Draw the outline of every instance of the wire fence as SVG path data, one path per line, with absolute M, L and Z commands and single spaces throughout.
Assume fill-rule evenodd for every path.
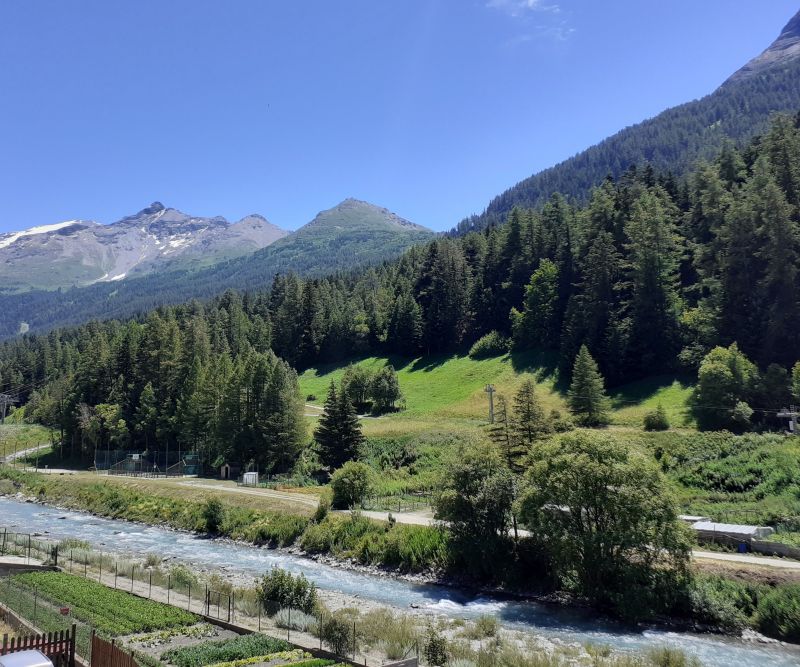
M 191 571 L 180 565 L 165 569 L 156 556 L 136 559 L 96 550 L 76 540 L 64 540 L 61 545 L 26 534 L 2 529 L 0 536 L 0 554 L 21 556 L 32 565 L 41 562 L 59 566 L 64 572 L 95 581 L 111 588 L 180 608 L 205 618 L 281 638 L 302 647 L 331 653 L 363 664 L 368 651 L 371 655 L 369 664 L 385 664 L 419 656 L 419 642 L 414 635 L 400 633 L 389 640 L 376 638 L 375 631 L 382 630 L 353 617 L 318 610 L 311 614 L 290 607 L 265 605 L 254 588 L 238 589 L 223 581 L 200 581 Z M 72 610 L 57 600 L 47 598 L 38 589 L 21 585 L 10 576 L 0 580 L 0 601 L 43 631 L 58 631 L 76 625 L 76 644 L 78 655 L 90 658 L 92 628 L 73 614 Z M 377 663 L 375 657 L 377 643 L 384 657 Z
M 92 631 L 89 625 L 74 616 L 71 609 L 58 601 L 44 596 L 37 588 L 24 586 L 7 576 L 0 579 L 0 601 L 13 612 L 30 623 L 36 628 L 45 633 L 56 632 L 67 632 L 75 628 L 75 642 L 76 652 L 82 657 L 89 660 L 91 656 L 91 639 Z
M 394 494 L 372 495 L 364 499 L 363 504 L 363 509 L 371 511 L 408 512 L 419 511 L 431 508 L 435 503 L 437 495 L 432 489 L 418 490 L 420 491 L 406 492 Z

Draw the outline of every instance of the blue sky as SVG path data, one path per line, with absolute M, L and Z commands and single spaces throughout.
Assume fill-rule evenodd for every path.
M 434 229 L 449 228 L 515 182 L 663 109 L 710 92 L 735 70 L 766 47 L 800 6 L 797 0 L 674 0 L 658 3 L 635 0 L 322 0 L 137 0 L 133 2 L 46 0 L 2 0 L 0 16 L 0 231 L 81 218 L 110 222 L 158 200 L 196 215 L 222 215 L 232 220 L 257 211 L 284 228 L 296 228 L 348 196 L 369 200 Z

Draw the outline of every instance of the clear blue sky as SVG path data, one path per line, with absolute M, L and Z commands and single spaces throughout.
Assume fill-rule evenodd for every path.
M 660 3 L 636 0 L 193 0 L 1 0 L 0 21 L 0 231 L 81 218 L 110 222 L 158 200 L 192 214 L 238 218 L 257 211 L 284 228 L 296 228 L 348 196 L 369 200 L 434 229 L 447 229 L 519 180 L 669 106 L 704 95 L 771 42 L 800 5 L 796 0 L 672 0 Z

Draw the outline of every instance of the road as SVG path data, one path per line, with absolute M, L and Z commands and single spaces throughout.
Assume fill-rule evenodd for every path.
M 737 563 L 762 567 L 800 571 L 800 561 L 779 558 L 775 558 L 745 554 L 707 551 L 695 549 L 692 553 L 692 558 L 698 560 L 712 560 Z M 436 522 L 430 511 L 426 512 L 398 513 L 391 512 L 392 517 L 399 523 L 426 526 L 432 525 Z M 362 511 L 363 516 L 376 520 L 387 521 L 390 513 L 378 511 Z M 530 534 L 524 530 L 519 530 L 518 533 L 521 538 Z

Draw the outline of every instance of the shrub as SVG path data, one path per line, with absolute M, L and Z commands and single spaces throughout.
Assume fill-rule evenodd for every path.
M 256 591 L 259 601 L 269 612 L 274 613 L 283 608 L 289 608 L 298 609 L 308 614 L 312 614 L 315 608 L 317 599 L 316 586 L 307 580 L 303 575 L 295 576 L 279 568 L 273 568 L 269 573 L 265 574 L 256 586 Z
M 172 586 L 176 588 L 187 588 L 190 586 L 198 586 L 198 581 L 197 577 L 192 571 L 182 564 L 178 564 L 171 567 L 169 571 Z
M 322 621 L 320 629 L 320 635 L 322 640 L 330 649 L 334 653 L 338 655 L 344 655 L 352 653 L 357 649 L 354 633 L 354 627 L 351 621 L 345 616 L 338 614 L 333 614 Z
M 447 642 L 446 638 L 432 627 L 429 627 L 426 633 L 425 640 L 423 646 L 423 655 L 427 664 L 439 667 L 447 664 L 448 659 Z
M 373 485 L 373 474 L 371 468 L 364 463 L 349 461 L 335 471 L 331 479 L 332 499 L 333 506 L 340 509 L 345 509 L 362 505 Z
M 320 495 L 318 505 L 313 516 L 314 523 L 320 524 L 328 515 L 331 504 L 331 497 L 330 493 L 325 492 Z
M 647 656 L 648 662 L 654 667 L 701 667 L 700 661 L 696 658 L 687 656 L 683 651 L 666 647 L 662 647 L 649 650 Z
M 274 618 L 275 623 L 277 627 L 303 632 L 313 631 L 317 625 L 317 619 L 312 615 L 306 613 L 299 609 L 285 608 L 278 611 Z
M 202 509 L 202 515 L 204 522 L 205 528 L 208 533 L 215 534 L 219 533 L 225 518 L 225 509 L 222 503 L 218 498 L 212 497 L 206 501 Z
M 737 582 L 714 576 L 696 578 L 690 591 L 690 600 L 692 616 L 697 620 L 731 632 L 741 631 L 748 623 L 748 617 L 754 607 L 753 594 L 743 585 Z
M 779 587 L 766 594 L 759 602 L 757 611 L 758 627 L 763 633 L 786 641 L 795 642 L 800 641 L 800 584 L 792 584 Z
M 482 615 L 476 620 L 472 629 L 471 637 L 477 639 L 484 639 L 496 636 L 499 629 L 499 623 L 496 617 L 488 615 Z
M 643 425 L 645 431 L 667 431 L 670 427 L 668 417 L 665 410 L 659 402 L 655 410 L 649 412 L 644 416 Z
M 510 340 L 497 331 L 491 331 L 482 337 L 472 345 L 469 351 L 469 357 L 473 359 L 481 359 L 499 356 L 508 352 L 511 345 Z

